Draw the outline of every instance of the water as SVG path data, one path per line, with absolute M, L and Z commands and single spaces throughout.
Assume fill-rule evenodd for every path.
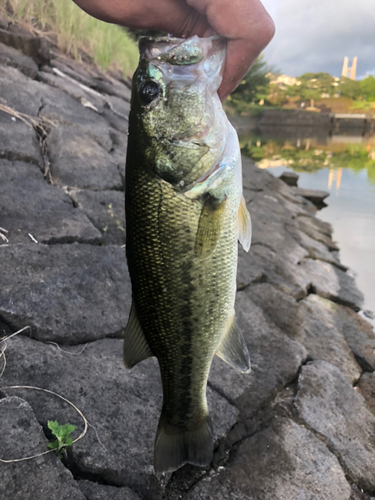
M 332 225 L 334 231 L 333 238 L 339 245 L 341 262 L 348 267 L 356 278 L 358 288 L 364 293 L 365 299 L 364 310 L 369 310 L 375 313 L 375 136 L 363 137 L 359 135 L 344 136 L 299 138 L 297 133 L 290 138 L 281 138 L 275 128 L 273 133 L 240 135 L 242 151 L 255 160 L 260 168 L 268 168 L 276 177 L 285 171 L 296 171 L 299 176 L 298 185 L 303 188 L 315 189 L 328 191 L 331 195 L 325 200 L 328 206 L 317 213 L 318 217 Z M 375 319 L 365 318 L 375 325 Z

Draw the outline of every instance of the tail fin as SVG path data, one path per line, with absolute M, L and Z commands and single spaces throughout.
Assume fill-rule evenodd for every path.
M 213 452 L 213 442 L 211 421 L 209 415 L 204 418 L 194 430 L 187 430 L 176 427 L 166 422 L 162 415 L 160 420 L 155 443 L 154 460 L 155 473 L 172 472 L 187 463 L 199 466 L 205 466 L 209 464 L 212 458 Z

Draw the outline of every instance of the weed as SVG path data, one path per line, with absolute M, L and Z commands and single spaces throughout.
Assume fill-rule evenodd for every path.
M 73 441 L 70 435 L 76 428 L 76 426 L 69 424 L 59 425 L 57 421 L 48 421 L 48 427 L 51 431 L 51 432 L 56 438 L 56 440 L 48 444 L 48 447 L 56 451 L 57 456 L 61 459 L 65 450 L 63 449 L 65 448 L 73 443 Z

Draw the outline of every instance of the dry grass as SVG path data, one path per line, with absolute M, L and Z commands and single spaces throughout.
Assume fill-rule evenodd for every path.
M 0 15 L 9 16 L 9 5 L 14 13 L 15 18 L 33 28 L 34 30 L 57 36 L 59 47 L 66 53 L 78 59 L 82 50 L 90 55 L 102 70 L 110 69 L 120 69 L 126 76 L 130 76 L 136 67 L 138 56 L 138 51 L 135 43 L 121 27 L 102 22 L 89 16 L 76 6 L 72 0 L 0 0 Z M 8 3 L 8 9 L 4 8 Z

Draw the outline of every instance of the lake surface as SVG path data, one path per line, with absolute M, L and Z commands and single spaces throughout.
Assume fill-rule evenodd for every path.
M 351 134 L 329 137 L 319 136 L 319 132 L 310 131 L 310 137 L 302 137 L 307 131 L 301 130 L 287 131 L 289 137 L 285 137 L 285 131 L 275 127 L 271 130 L 260 130 L 256 133 L 239 134 L 242 152 L 256 161 L 260 168 L 267 168 L 273 175 L 278 176 L 285 171 L 296 171 L 299 176 L 298 185 L 303 188 L 315 189 L 328 191 L 330 195 L 325 201 L 328 206 L 319 211 L 317 216 L 332 225 L 334 231 L 333 238 L 339 245 L 341 262 L 348 267 L 356 279 L 357 285 L 365 297 L 364 309 L 375 313 L 375 136 L 364 136 Z M 375 326 L 375 320 L 365 317 Z

